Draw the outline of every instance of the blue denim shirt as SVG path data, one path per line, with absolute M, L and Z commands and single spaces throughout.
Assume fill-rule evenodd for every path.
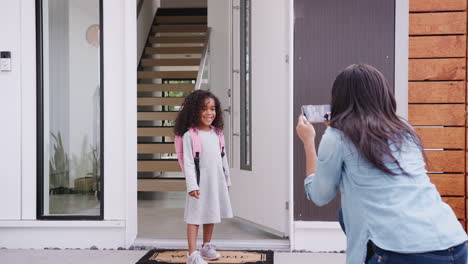
M 366 245 L 369 239 L 379 247 L 383 249 L 403 253 L 418 253 L 446 249 L 462 243 L 467 240 L 467 235 L 450 207 L 442 201 L 439 193 L 426 174 L 424 158 L 415 143 L 409 140 L 401 146 L 400 150 L 390 144 L 394 156 L 409 175 L 403 174 L 395 163 L 387 163 L 386 166 L 398 174 L 394 175 L 387 174 L 376 168 L 360 155 L 354 145 L 339 130 L 329 127 L 322 138 L 318 152 L 317 171 L 305 179 L 305 191 L 309 199 L 319 206 L 323 206 L 332 200 L 339 189 L 342 195 L 341 200 L 345 226 L 347 234 L 347 264 L 365 263 Z

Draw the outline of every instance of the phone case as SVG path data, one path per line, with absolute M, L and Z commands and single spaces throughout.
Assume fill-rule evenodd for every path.
M 331 109 L 330 105 L 304 105 L 303 104 L 302 109 L 303 114 L 310 123 L 322 123 L 328 121 L 330 121 L 331 117 L 330 115 Z

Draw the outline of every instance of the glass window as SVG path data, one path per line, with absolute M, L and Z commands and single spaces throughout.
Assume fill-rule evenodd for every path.
M 103 219 L 102 192 L 103 188 L 102 127 L 102 67 L 101 18 L 102 2 L 98 0 L 37 0 L 38 88 L 38 219 Z
M 240 108 L 241 122 L 241 129 L 240 138 L 241 144 L 240 148 L 241 160 L 240 168 L 244 170 L 252 170 L 252 155 L 251 114 L 251 0 L 241 0 L 240 3 L 240 47 L 240 100 L 241 104 Z

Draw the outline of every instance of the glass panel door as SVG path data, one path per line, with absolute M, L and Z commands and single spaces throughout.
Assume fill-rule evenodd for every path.
M 101 16 L 102 4 L 100 0 L 37 0 L 38 72 L 38 186 L 38 219 L 103 219 L 102 199 L 103 195 L 102 158 L 102 69 Z

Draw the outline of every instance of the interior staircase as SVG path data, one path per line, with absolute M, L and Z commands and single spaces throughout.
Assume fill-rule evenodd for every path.
M 159 191 L 185 191 L 185 182 L 178 163 L 173 143 L 174 135 L 172 130 L 174 122 L 185 95 L 195 89 L 195 85 L 200 67 L 201 58 L 206 42 L 208 29 L 207 24 L 207 10 L 198 8 L 188 8 L 186 9 L 159 9 L 156 14 L 138 70 L 138 186 L 138 191 L 148 192 Z

